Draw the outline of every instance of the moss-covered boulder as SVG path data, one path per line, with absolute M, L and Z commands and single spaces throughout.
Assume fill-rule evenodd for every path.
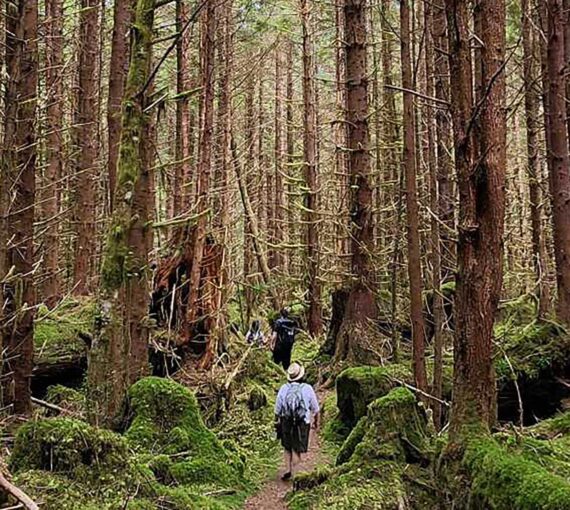
M 368 405 L 377 398 L 385 395 L 400 383 L 396 381 L 409 380 L 411 376 L 410 369 L 402 365 L 389 365 L 384 367 L 364 366 L 345 369 L 336 379 L 337 402 L 340 420 L 350 428 L 354 427 L 360 418 L 366 415 Z
M 362 509 L 394 510 L 404 508 L 435 508 L 435 496 L 423 489 L 429 485 L 423 479 L 429 479 L 429 471 L 424 467 L 430 454 L 429 438 L 426 426 L 425 414 L 413 394 L 408 389 L 400 387 L 392 390 L 386 395 L 377 399 L 368 406 L 367 415 L 360 419 L 344 443 L 337 457 L 337 465 L 333 468 L 319 468 L 312 472 L 299 474 L 294 481 L 294 491 L 289 499 L 289 508 L 293 510 L 324 509 L 330 508 L 351 510 Z
M 410 390 L 401 387 L 393 390 L 385 396 L 378 399 L 369 405 L 367 416 L 362 418 L 347 439 L 341 450 L 337 459 L 337 463 L 341 464 L 357 457 L 360 462 L 364 460 L 384 459 L 404 462 L 420 462 L 428 458 L 427 440 L 428 436 L 425 413 Z
M 492 438 L 484 437 L 471 441 L 464 456 L 463 463 L 471 479 L 471 508 L 488 508 L 494 510 L 565 510 L 570 509 L 570 483 L 568 479 L 551 472 L 544 466 L 531 460 L 519 452 L 510 451 Z
M 35 421 L 30 421 L 22 426 L 16 435 L 14 448 L 10 460 L 11 469 L 16 472 L 31 470 L 42 470 L 57 473 L 71 474 L 75 477 L 81 477 L 87 473 L 102 472 L 118 472 L 125 469 L 128 455 L 127 445 L 122 437 L 110 431 L 93 427 L 82 421 L 66 418 L 54 418 Z

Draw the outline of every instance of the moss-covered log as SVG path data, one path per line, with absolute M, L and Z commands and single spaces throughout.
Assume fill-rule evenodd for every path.
M 561 510 L 570 509 L 570 484 L 568 479 L 551 472 L 543 466 L 516 452 L 511 452 L 491 438 L 483 438 L 471 441 L 466 451 L 463 462 L 471 478 L 471 500 L 468 508 L 489 508 L 495 510 L 509 510 L 515 508 L 519 510 Z

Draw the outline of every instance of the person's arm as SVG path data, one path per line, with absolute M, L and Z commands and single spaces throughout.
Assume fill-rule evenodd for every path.
M 312 386 L 309 386 L 310 390 L 310 409 L 312 414 L 313 422 L 313 427 L 318 430 L 320 419 L 320 408 L 316 394 Z

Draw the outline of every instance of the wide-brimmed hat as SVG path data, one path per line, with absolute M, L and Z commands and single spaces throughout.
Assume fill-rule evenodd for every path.
M 292 363 L 289 367 L 287 371 L 287 378 L 289 382 L 294 382 L 299 380 L 303 378 L 305 374 L 305 370 L 304 367 L 297 363 Z

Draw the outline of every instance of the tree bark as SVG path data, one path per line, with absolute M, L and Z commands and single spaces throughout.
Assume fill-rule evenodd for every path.
M 189 285 L 189 296 L 186 323 L 188 327 L 192 328 L 197 319 L 198 299 L 200 292 L 201 270 L 208 218 L 208 201 L 211 177 L 211 162 L 215 91 L 214 68 L 215 50 L 216 6 L 213 2 L 208 2 L 206 9 L 202 11 L 203 21 L 203 29 L 201 46 L 202 56 L 201 79 L 202 92 L 200 114 L 200 138 L 198 150 L 197 185 L 197 211 L 199 218 L 197 222 L 194 240 L 192 264 Z M 189 334 L 185 336 L 189 338 Z
M 548 16 L 548 35 L 547 58 L 548 80 L 548 108 L 549 120 L 547 128 L 549 132 L 547 139 L 549 143 L 549 151 L 552 163 L 550 170 L 550 189 L 551 193 L 555 257 L 558 295 L 557 308 L 558 318 L 566 324 L 570 324 L 570 221 L 570 160 L 568 151 L 567 126 L 565 95 L 564 21 L 563 0 L 547 0 Z
M 374 283 L 374 274 L 371 256 L 374 244 L 373 211 L 369 148 L 368 111 L 367 31 L 366 12 L 367 2 L 363 0 L 345 0 L 343 4 L 346 60 L 346 83 L 347 143 L 349 154 L 348 162 L 350 179 L 351 211 L 351 266 L 353 278 L 345 316 L 341 328 L 336 354 L 337 359 L 350 358 L 357 360 L 369 356 L 366 347 L 373 335 L 372 323 L 377 317 L 377 310 L 373 291 Z
M 481 101 L 474 102 L 470 47 L 471 36 L 469 28 L 468 2 L 461 0 L 445 0 L 448 20 L 453 122 L 454 126 L 455 160 L 460 197 L 457 288 L 455 302 L 454 385 L 450 430 L 451 441 L 461 441 L 464 433 L 474 426 L 486 431 L 494 419 L 494 405 L 495 393 L 492 354 L 492 330 L 502 284 L 503 232 L 505 201 L 506 130 L 505 89 L 505 0 L 480 2 L 480 32 L 475 34 L 481 42 Z M 480 155 L 476 151 L 474 122 L 478 127 Z
M 63 25 L 64 21 L 63 0 L 46 0 L 45 4 L 46 12 L 46 21 L 45 25 L 46 37 L 46 87 L 48 96 L 47 101 L 46 151 L 47 167 L 45 171 L 45 195 L 43 201 L 43 210 L 45 221 L 49 222 L 45 232 L 44 249 L 44 279 L 41 289 L 43 299 L 48 307 L 55 305 L 60 296 L 59 257 L 59 221 L 57 220 L 60 209 L 61 197 L 61 184 L 60 180 L 63 176 L 63 103 L 64 99 L 63 92 L 64 85 L 63 78 Z
M 75 200 L 73 214 L 75 229 L 74 270 L 74 295 L 86 295 L 91 291 L 96 235 L 96 209 L 94 188 L 97 178 L 97 158 L 98 154 L 97 131 L 98 120 L 97 116 L 99 44 L 99 0 L 81 0 L 80 23 L 80 47 L 78 67 L 79 72 L 78 87 L 78 106 L 74 137 L 76 149 L 78 151 L 75 180 Z
M 9 4 L 6 13 L 6 71 L 8 78 L 5 95 L 5 117 L 4 144 L 2 155 L 2 180 L 8 192 L 4 197 L 11 199 L 4 211 L 7 244 L 5 266 L 1 267 L 3 302 L 2 346 L 3 362 L 3 406 L 11 406 L 10 411 L 15 414 L 30 415 L 32 410 L 30 384 L 33 362 L 33 346 L 35 295 L 33 283 L 35 178 L 37 153 L 36 118 L 38 74 L 38 52 L 37 43 L 38 9 L 37 0 L 19 0 Z
M 95 424 L 110 425 L 117 416 L 129 386 L 148 372 L 148 255 L 150 230 L 150 170 L 145 164 L 148 160 L 148 141 L 150 114 L 145 109 L 148 105 L 148 92 L 147 81 L 150 76 L 152 60 L 152 38 L 155 4 L 154 0 L 137 0 L 131 35 L 131 51 L 130 64 L 126 84 L 114 211 L 104 247 L 99 304 L 93 343 L 89 355 L 88 379 L 91 403 L 90 418 Z
M 536 44 L 531 22 L 531 10 L 529 0 L 523 0 L 522 9 L 523 69 L 523 75 L 525 95 L 525 107 L 528 181 L 530 202 L 530 216 L 532 232 L 532 256 L 535 273 L 539 303 L 538 310 L 538 319 L 545 318 L 550 308 L 550 289 L 547 282 L 548 268 L 548 260 L 543 232 L 541 210 L 542 196 L 540 184 L 540 171 L 539 150 L 540 146 L 539 127 L 539 104 L 538 75 L 536 65 Z
M 425 120 L 427 124 L 428 161 L 430 202 L 432 213 L 430 226 L 431 246 L 430 252 L 432 275 L 431 287 L 433 296 L 432 303 L 433 327 L 433 344 L 434 360 L 432 393 L 437 399 L 442 400 L 443 384 L 443 299 L 441 291 L 441 243 L 439 219 L 441 202 L 438 187 L 438 167 L 436 141 L 436 120 L 430 111 L 425 111 Z M 432 4 L 426 3 L 424 7 L 425 41 L 425 59 L 426 95 L 431 97 L 435 96 L 435 52 L 434 13 Z M 435 427 L 438 431 L 442 425 L 442 410 L 441 403 L 435 400 L 431 402 Z
M 417 164 L 416 159 L 415 115 L 412 94 L 404 93 L 404 115 L 403 119 L 404 129 L 404 138 L 403 161 L 405 176 L 406 194 L 408 256 L 408 271 L 410 290 L 413 357 L 412 361 L 415 383 L 418 388 L 423 391 L 427 391 L 427 376 L 425 364 L 425 326 L 423 316 L 421 262 L 419 228 L 419 210 L 417 194 L 416 171 Z M 411 51 L 410 22 L 410 12 L 408 0 L 402 0 L 400 4 L 401 30 L 402 84 L 404 89 L 413 90 Z
M 134 0 L 114 0 L 114 20 L 111 47 L 111 55 L 109 76 L 107 114 L 108 136 L 108 152 L 109 208 L 112 213 L 116 182 L 117 164 L 121 134 L 121 112 L 126 78 L 128 70 L 129 50 L 128 46 L 129 36 L 129 29 L 132 19 L 134 4 Z
M 455 279 L 456 263 L 456 241 L 454 237 L 455 227 L 455 192 L 452 178 L 453 168 L 452 151 L 451 120 L 449 108 L 437 108 L 436 114 L 437 152 L 437 179 L 439 210 L 438 216 L 442 223 L 441 236 L 441 258 L 442 282 L 447 282 Z M 433 32 L 435 79 L 435 97 L 442 102 L 449 103 L 450 99 L 450 87 L 447 30 L 447 24 L 444 0 L 439 0 L 438 4 L 433 4 Z
M 186 195 L 185 189 L 186 181 L 186 176 L 190 175 L 190 135 L 191 131 L 189 99 L 187 94 L 190 89 L 190 78 L 188 69 L 190 48 L 190 31 L 186 30 L 177 40 L 176 49 L 177 72 L 176 77 L 177 100 L 176 105 L 176 125 L 175 158 L 173 193 L 173 206 L 172 215 L 175 217 L 181 214 L 189 207 L 189 203 L 184 200 Z M 186 0 L 176 0 L 176 19 L 177 30 L 180 34 L 188 22 L 188 5 Z
M 303 91 L 304 113 L 303 121 L 304 129 L 304 155 L 303 162 L 306 191 L 304 207 L 305 211 L 306 237 L 306 270 L 308 293 L 307 327 L 310 335 L 317 336 L 322 331 L 321 302 L 321 291 L 319 279 L 319 246 L 317 201 L 318 183 L 317 154 L 317 123 L 315 77 L 312 13 L 313 6 L 311 0 L 301 0 L 300 4 L 303 42 Z

